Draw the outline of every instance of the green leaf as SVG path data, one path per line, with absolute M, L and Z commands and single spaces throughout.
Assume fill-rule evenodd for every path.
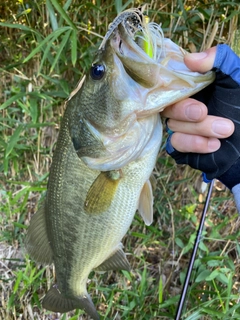
M 229 301 L 231 294 L 232 287 L 233 281 L 232 282 L 233 278 L 233 274 L 232 272 L 229 276 L 227 286 L 227 293 L 226 297 L 227 295 L 227 300 Z
M 59 58 L 66 44 L 69 39 L 71 32 L 71 30 L 68 30 L 64 36 L 60 46 L 59 47 L 57 51 L 57 54 L 51 67 L 50 72 L 50 73 L 54 70 L 55 66 L 59 60 Z
M 145 267 L 144 269 L 141 276 L 140 288 L 139 288 L 140 295 L 141 297 L 144 292 L 147 285 L 147 270 Z
M 224 318 L 223 313 L 210 308 L 202 308 L 203 313 L 204 312 L 208 315 L 210 315 L 220 317 L 217 319 L 225 319 L 225 316 Z
M 204 243 L 204 242 L 201 241 L 199 244 L 199 248 L 203 251 L 208 252 L 208 248 L 207 247 Z
M 8 301 L 7 308 L 9 309 L 14 305 L 15 295 L 16 294 L 12 293 Z
M 32 120 L 34 124 L 37 122 L 38 115 L 38 111 L 37 100 L 35 98 L 31 97 L 30 100 L 30 113 Z
M 13 134 L 10 138 L 7 145 L 5 152 L 5 157 L 7 158 L 12 151 L 15 146 L 17 143 L 19 139 L 19 135 L 20 135 L 23 129 L 23 125 L 19 125 L 16 129 Z
M 210 256 L 203 257 L 202 259 L 205 263 L 205 261 L 208 261 L 211 260 L 209 261 L 214 260 L 221 260 L 221 261 L 226 259 L 226 257 L 222 256 L 212 255 L 208 255 Z
M 237 240 L 236 243 L 236 247 L 238 255 L 240 255 L 240 246 Z
M 50 22 L 51 22 L 52 30 L 54 31 L 58 29 L 59 28 L 55 13 L 54 9 L 50 1 L 51 0 L 46 0 L 46 6 L 48 10 Z
M 32 278 L 32 282 L 41 277 L 41 275 L 45 272 L 45 268 L 43 268 Z
M 210 267 L 218 267 L 222 265 L 221 261 L 217 260 L 211 260 L 207 262 L 207 265 Z
M 71 60 L 74 67 L 76 65 L 77 57 L 77 31 L 75 30 L 73 30 L 71 36 Z
M 197 205 L 195 204 L 189 204 L 191 205 L 186 205 L 186 207 L 185 207 L 187 212 L 191 214 L 195 214 L 194 213 Z
M 13 222 L 13 225 L 16 227 L 23 229 L 27 229 L 28 227 L 27 226 L 17 222 Z
M 41 35 L 39 34 L 41 33 L 39 33 L 35 30 L 26 26 L 27 25 L 20 24 L 16 24 L 6 23 L 0 22 L 0 26 L 10 28 L 19 29 L 23 31 L 33 32 L 33 33 Z
M 52 65 L 54 60 L 51 51 L 52 46 L 56 52 L 56 50 L 54 46 L 54 42 L 57 41 L 58 38 L 60 38 L 61 34 L 65 32 L 67 30 L 69 30 L 69 27 L 64 27 L 65 30 L 59 34 L 57 31 L 60 30 L 64 29 L 62 28 L 61 28 L 56 31 L 57 35 L 55 34 L 51 40 L 44 49 L 44 53 L 42 57 L 40 67 L 38 72 L 41 73 L 43 66 L 46 60 Z
M 202 316 L 200 311 L 197 311 L 195 312 L 185 319 L 188 320 L 196 320 L 201 319 Z
M 177 295 L 175 296 L 170 298 L 163 303 L 161 304 L 159 304 L 159 309 L 166 308 L 172 305 L 176 305 L 176 304 L 179 300 L 179 295 Z
M 219 273 L 218 277 L 217 275 L 217 280 L 218 280 L 224 284 L 228 285 L 229 281 L 228 277 L 223 273 Z
M 211 11 L 209 9 L 205 9 L 204 7 L 204 9 L 200 7 L 199 6 L 198 11 L 203 14 L 204 18 L 207 18 L 205 19 L 209 20 L 211 15 Z
M 123 275 L 130 281 L 132 281 L 132 279 L 131 275 L 128 271 L 122 270 Z
M 75 25 L 67 14 L 61 6 L 57 0 L 51 0 L 51 1 L 53 5 L 60 14 L 61 16 L 69 25 L 70 26 L 74 29 L 77 30 L 77 29 L 76 25 Z
M 123 5 L 122 1 L 118 0 L 115 0 L 115 6 L 117 14 L 118 14 L 126 9 L 133 1 L 134 0 L 129 0 Z
M 190 235 L 190 239 L 187 245 L 183 248 L 182 253 L 185 254 L 191 249 L 193 248 L 193 245 L 191 240 L 191 236 Z
M 68 0 L 64 3 L 63 8 L 66 12 L 67 11 L 71 5 L 73 0 Z
M 163 301 L 163 279 L 161 275 L 160 274 L 159 284 L 158 293 L 159 291 L 158 297 L 158 301 L 160 305 Z
M 41 304 L 39 300 L 38 295 L 35 291 L 33 294 L 34 303 L 35 302 L 39 309 L 41 308 Z
M 44 45 L 49 44 L 50 44 L 51 47 L 52 42 L 53 42 L 63 33 L 67 30 L 69 29 L 68 25 L 67 27 L 63 27 L 54 31 L 54 32 L 49 35 L 33 50 L 23 61 L 23 63 L 25 63 L 31 59 L 34 56 L 42 50 Z
M 217 269 L 212 272 L 211 273 L 209 276 L 207 276 L 205 280 L 208 281 L 210 281 L 214 279 L 219 275 L 220 271 Z
M 60 82 L 59 83 L 61 87 L 66 95 L 66 97 L 68 97 L 70 93 L 70 89 L 69 84 L 66 80 L 62 79 L 58 81 Z
M 176 244 L 181 248 L 185 247 L 184 246 L 184 243 L 183 242 L 180 238 L 176 238 L 175 241 Z
M 4 109 L 11 105 L 14 101 L 15 102 L 19 99 L 25 96 L 27 94 L 23 92 L 19 92 L 21 93 L 18 93 L 10 98 L 1 105 L 0 106 L 0 110 Z
M 131 234 L 132 236 L 144 239 L 148 238 L 146 237 L 148 236 L 142 233 L 136 232 L 132 232 Z
M 211 274 L 211 271 L 207 270 L 202 271 L 200 274 L 199 274 L 195 280 L 195 282 L 198 282 L 205 281 L 207 277 Z
M 235 272 L 235 266 L 233 260 L 229 259 L 226 260 L 226 265 L 233 271 Z
M 233 19 L 234 16 L 239 15 L 239 9 L 237 10 L 232 11 L 232 13 L 223 21 L 227 22 L 232 19 Z
M 8 158 L 5 157 L 4 159 L 3 166 L 3 170 L 5 175 L 7 175 L 8 171 L 8 167 L 9 163 Z M 1 169 L 2 172 L 2 166 L 0 167 Z
M 18 274 L 16 281 L 14 285 L 13 291 L 14 295 L 17 291 L 19 287 L 20 283 L 22 279 L 23 274 L 22 271 L 19 271 Z

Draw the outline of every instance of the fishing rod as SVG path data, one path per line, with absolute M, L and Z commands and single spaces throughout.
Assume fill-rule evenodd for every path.
M 188 288 L 190 279 L 192 272 L 195 260 L 196 255 L 201 239 L 202 233 L 204 226 L 206 215 L 210 200 L 213 187 L 214 183 L 214 180 L 212 180 L 209 187 L 204 207 L 201 218 L 194 245 L 187 272 L 182 291 L 178 306 L 176 315 L 175 320 L 180 320 L 181 318 L 182 312 L 184 305 Z

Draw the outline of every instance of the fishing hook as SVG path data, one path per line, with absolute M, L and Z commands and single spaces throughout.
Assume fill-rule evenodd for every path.
M 201 218 L 194 245 L 187 272 L 182 291 L 178 306 L 176 315 L 175 320 L 180 320 L 181 318 L 182 312 L 184 305 L 188 288 L 189 284 L 189 281 L 191 276 L 194 263 L 199 244 L 200 243 L 205 220 L 207 211 L 209 204 L 214 183 L 214 180 L 212 180 L 209 187 L 204 207 Z

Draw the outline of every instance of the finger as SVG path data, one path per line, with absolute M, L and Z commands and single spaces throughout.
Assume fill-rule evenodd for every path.
M 194 122 L 201 121 L 207 116 L 207 108 L 203 103 L 191 98 L 189 98 L 178 102 L 166 108 L 161 114 L 161 116 L 181 121 L 190 121 Z
M 171 144 L 173 148 L 180 152 L 187 153 L 191 152 L 192 153 L 209 153 L 217 151 L 220 148 L 221 144 L 219 140 L 215 138 L 208 138 L 196 135 L 191 135 L 177 132 L 171 135 Z
M 234 125 L 232 121 L 228 119 L 209 115 L 203 121 L 194 123 L 192 122 L 185 122 L 172 119 L 169 119 L 167 124 L 169 129 L 174 132 L 181 132 L 187 134 L 192 134 L 210 138 L 210 137 L 217 138 L 226 138 L 230 136 L 234 131 Z
M 186 54 L 184 58 L 184 61 L 188 68 L 189 68 L 193 71 L 198 71 L 196 72 L 204 73 L 212 69 L 213 67 L 216 55 L 217 47 L 213 47 L 203 52 L 197 53 Z

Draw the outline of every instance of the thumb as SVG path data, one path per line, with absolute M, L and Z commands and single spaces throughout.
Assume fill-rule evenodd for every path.
M 198 53 L 194 53 L 186 54 L 184 58 L 184 61 L 187 67 L 193 71 L 198 71 L 196 72 L 204 73 L 212 69 L 213 67 L 216 55 L 216 47 L 213 47 L 203 52 Z

